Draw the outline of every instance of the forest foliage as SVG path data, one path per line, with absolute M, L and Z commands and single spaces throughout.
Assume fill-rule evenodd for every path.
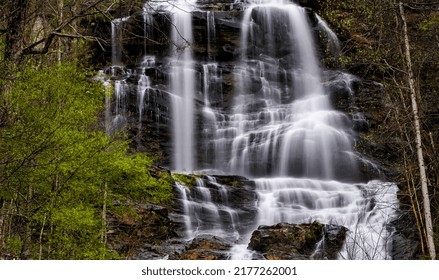
M 122 135 L 107 135 L 102 127 L 101 115 L 104 103 L 105 90 L 101 84 L 92 80 L 86 71 L 74 63 L 63 62 L 41 67 L 26 67 L 21 71 L 16 73 L 16 77 L 2 100 L 8 107 L 8 122 L 2 124 L 1 130 L 0 147 L 0 198 L 2 215 L 0 222 L 3 246 L 2 253 L 21 258 L 90 259 L 110 258 L 115 257 L 102 242 L 101 237 L 105 228 L 102 219 L 103 206 L 117 198 L 145 201 L 162 202 L 168 200 L 171 193 L 170 184 L 166 179 L 152 177 L 149 168 L 152 163 L 152 158 L 140 153 L 128 155 L 129 141 Z
M 161 175 L 152 170 L 153 157 L 140 153 L 129 153 L 130 142 L 122 131 L 111 135 L 106 135 L 103 114 L 106 92 L 102 84 L 93 79 L 95 72 L 88 70 L 90 43 L 97 42 L 105 48 L 106 40 L 90 30 L 86 23 L 97 17 L 109 21 L 115 11 L 130 9 L 142 4 L 138 1 L 86 0 L 82 1 L 54 0 L 37 1 L 29 0 L 0 2 L 0 131 L 0 259 L 102 259 L 123 258 L 108 247 L 106 243 L 107 225 L 107 212 L 124 215 L 133 211 L 127 207 L 114 207 L 114 201 L 161 202 L 168 201 L 171 195 L 171 180 L 169 175 Z

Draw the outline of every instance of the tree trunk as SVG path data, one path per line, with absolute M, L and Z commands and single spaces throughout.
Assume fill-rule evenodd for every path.
M 58 23 L 59 25 L 63 22 L 64 18 L 64 12 L 63 14 L 64 4 L 64 0 L 58 0 Z M 63 49 L 63 43 L 61 39 L 59 37 L 57 40 L 57 59 L 59 63 L 60 63 L 62 59 Z
M 24 231 L 22 235 L 22 244 L 20 256 L 21 259 L 28 259 L 30 254 L 29 250 L 30 250 L 32 230 L 30 224 L 31 209 L 33 194 L 33 188 L 29 185 L 27 192 L 24 209 L 25 207 L 25 210 L 23 219 L 24 227 Z
M 412 105 L 412 111 L 414 118 L 414 122 L 416 138 L 416 147 L 421 183 L 421 189 L 423 197 L 423 202 L 424 214 L 427 236 L 427 241 L 430 258 L 434 260 L 436 256 L 434 240 L 434 235 L 432 222 L 429 197 L 427 183 L 427 178 L 423 154 L 421 131 L 417 102 L 416 97 L 415 81 L 412 66 L 410 51 L 410 45 L 408 37 L 407 25 L 402 2 L 399 2 L 399 8 L 403 26 L 403 32 L 405 52 L 405 58 L 407 66 L 408 78 L 410 92 Z
M 11 4 L 11 10 L 12 12 L 10 16 L 7 20 L 7 30 L 5 38 L 5 44 L 6 44 L 4 57 L 8 61 L 13 61 L 17 59 L 16 54 L 21 50 L 23 38 L 23 27 L 26 16 L 26 12 L 28 5 L 28 0 L 13 0 Z
M 106 217 L 107 211 L 107 197 L 108 187 L 107 182 L 105 182 L 104 187 L 103 199 L 102 216 L 102 228 L 101 241 L 104 247 L 106 247 L 107 239 L 107 215 Z
M 0 252 L 3 251 L 3 250 L 5 243 L 5 232 L 4 228 L 6 217 L 5 213 L 6 213 L 5 209 L 6 201 L 1 198 L 0 201 Z M 2 258 L 1 253 L 0 254 L 0 259 Z

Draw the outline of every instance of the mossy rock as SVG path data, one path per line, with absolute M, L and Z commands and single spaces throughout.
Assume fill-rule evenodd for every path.
M 193 187 L 197 185 L 197 178 L 199 178 L 199 176 L 198 175 L 190 174 L 176 173 L 172 173 L 172 177 L 174 181 L 184 185 L 185 186 L 189 188 Z

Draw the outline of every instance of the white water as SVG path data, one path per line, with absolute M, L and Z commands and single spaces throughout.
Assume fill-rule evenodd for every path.
M 209 59 L 210 60 L 211 60 L 215 57 L 211 54 L 211 45 L 215 43 L 216 34 L 215 27 L 215 14 L 210 11 L 208 11 L 206 12 L 207 22 L 207 45 L 208 43 L 207 48 Z
M 124 18 L 118 18 L 111 21 L 112 43 L 112 65 L 115 66 L 120 66 L 121 64 L 122 49 L 121 44 L 122 40 L 123 24 L 130 18 L 126 17 Z
M 172 68 L 170 86 L 171 91 L 175 96 L 172 101 L 173 135 L 173 169 L 177 171 L 193 171 L 195 167 L 194 124 L 194 110 L 195 80 L 194 61 L 193 61 L 191 45 L 193 41 L 192 26 L 192 16 L 191 12 L 195 1 L 180 1 L 170 2 L 169 10 L 172 14 L 172 23 L 174 27 L 171 32 L 171 38 L 173 45 L 170 61 Z
M 147 90 L 151 88 L 151 83 L 150 78 L 143 73 L 142 75 L 141 73 L 138 83 L 137 94 L 138 100 L 138 104 L 139 124 L 139 132 L 141 127 L 144 110 L 145 94 Z
M 185 239 L 190 240 L 199 235 L 213 235 L 222 238 L 231 242 L 235 242 L 240 236 L 238 229 L 240 220 L 239 219 L 237 210 L 231 208 L 229 204 L 229 187 L 217 183 L 213 177 L 209 177 L 207 181 L 211 186 L 207 187 L 205 181 L 197 177 L 196 185 L 191 189 L 179 183 L 177 185 L 179 191 L 184 212 L 183 215 L 186 228 Z
M 373 181 L 366 184 L 348 184 L 335 181 L 324 181 L 312 179 L 280 178 L 271 178 L 269 179 L 257 179 L 256 184 L 259 197 L 259 210 L 258 225 L 272 225 L 282 222 L 298 224 L 318 221 L 325 224 L 331 224 L 344 226 L 349 229 L 346 243 L 339 257 L 343 259 L 390 259 L 391 233 L 385 226 L 395 217 L 395 211 L 397 207 L 396 193 L 398 189 L 396 185 Z
M 143 25 L 144 35 L 143 33 L 144 41 L 144 55 L 148 55 L 148 40 L 153 40 L 154 30 L 154 16 L 153 18 L 154 11 L 150 8 L 148 4 L 146 3 L 143 7 L 142 15 L 143 17 Z
M 331 45 L 331 50 L 334 56 L 337 58 L 339 57 L 341 49 L 340 44 L 340 42 L 337 36 L 328 25 L 320 16 L 316 15 L 316 17 L 318 21 L 318 25 L 322 31 L 326 34 Z
M 226 171 L 253 177 L 266 176 L 270 177 L 255 180 L 258 197 L 258 216 L 254 229 L 261 225 L 273 225 L 281 222 L 296 223 L 318 222 L 346 226 L 349 230 L 347 240 L 339 258 L 352 259 L 390 259 L 391 233 L 386 226 L 395 215 L 397 186 L 375 182 L 364 184 L 347 183 L 356 179 L 356 157 L 352 150 L 353 138 L 348 117 L 333 109 L 321 82 L 321 72 L 305 10 L 299 6 L 282 1 L 255 1 L 246 10 L 243 17 L 241 39 L 241 63 L 236 70 L 237 93 L 233 113 L 225 118 L 227 122 L 219 121 L 215 141 L 215 158 L 225 158 Z M 286 42 L 293 48 L 293 55 L 289 57 L 291 68 L 280 69 L 278 45 L 274 44 L 268 49 L 253 48 L 260 42 Z M 250 240 L 250 231 L 232 250 L 231 259 L 253 258 L 245 246 Z M 320 23 L 333 41 L 337 37 L 320 18 Z M 278 41 L 276 31 L 286 26 L 288 32 L 284 32 L 282 41 Z M 274 76 L 273 73 L 282 73 L 292 82 L 281 87 L 283 76 Z M 253 90 L 254 83 L 259 80 L 261 87 L 258 91 Z M 224 150 L 231 153 L 224 156 Z
M 236 88 L 236 96 L 233 114 L 227 116 L 225 121 L 218 122 L 216 134 L 213 140 L 215 158 L 225 158 L 216 168 L 221 169 L 227 166 L 226 170 L 246 176 L 276 175 L 281 176 L 300 176 L 330 179 L 335 177 L 335 170 L 345 169 L 347 173 L 355 173 L 355 162 L 351 156 L 352 139 L 347 116 L 332 109 L 328 95 L 324 92 L 318 60 L 315 53 L 313 40 L 304 9 L 292 4 L 278 4 L 284 1 L 275 1 L 276 3 L 253 5 L 247 8 L 243 16 L 241 37 L 242 59 L 235 72 Z M 283 35 L 281 43 L 287 44 L 294 48 L 293 54 L 287 63 L 294 66 L 289 69 L 283 69 L 279 62 L 278 45 L 273 45 L 271 49 L 264 49 L 257 55 L 253 53 L 252 46 L 257 45 L 260 41 L 277 42 L 276 29 L 285 28 L 288 33 Z M 253 89 L 256 83 L 260 83 L 261 88 L 256 91 Z M 282 87 L 282 79 L 292 80 Z M 273 75 L 282 71 L 286 77 Z M 258 23 L 253 19 L 257 15 Z M 280 24 L 278 19 L 283 19 Z

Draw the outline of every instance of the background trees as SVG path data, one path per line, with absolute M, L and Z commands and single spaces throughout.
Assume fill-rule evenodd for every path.
M 322 12 L 331 24 L 336 27 L 343 41 L 344 57 L 342 62 L 349 71 L 363 77 L 383 83 L 382 101 L 385 105 L 384 110 L 374 110 L 372 106 L 366 109 L 371 115 L 375 126 L 366 134 L 373 144 L 373 148 L 369 148 L 369 152 L 386 164 L 389 170 L 395 170 L 393 180 L 398 182 L 402 190 L 400 196 L 403 210 L 412 211 L 418 231 L 423 254 L 435 259 L 434 247 L 439 245 L 439 198 L 438 193 L 439 189 L 438 172 L 439 168 L 437 143 L 439 139 L 439 107 L 437 102 L 439 95 L 439 82 L 437 78 L 439 57 L 436 51 L 439 42 L 436 30 L 439 25 L 439 1 L 403 1 L 349 0 L 347 1 L 324 1 Z M 428 224 L 428 210 L 430 201 L 433 230 Z M 424 163 L 418 160 L 419 151 L 422 152 Z M 419 171 L 425 168 L 425 176 Z
M 123 133 L 106 136 L 102 116 L 105 97 L 103 86 L 92 79 L 93 73 L 87 70 L 88 57 L 82 54 L 89 53 L 89 42 L 96 41 L 105 49 L 106 39 L 98 36 L 88 24 L 97 20 L 108 22 L 121 11 L 128 12 L 132 9 L 140 9 L 143 1 L 89 0 L 49 0 L 41 1 L 27 0 L 7 1 L 0 3 L 0 119 L 0 258 L 43 259 L 87 259 L 114 258 L 118 256 L 106 247 L 106 212 L 111 210 L 114 200 L 128 200 L 162 202 L 168 200 L 171 194 L 171 185 L 166 175 L 157 177 L 151 170 L 152 159 L 144 154 L 128 154 L 129 142 Z

